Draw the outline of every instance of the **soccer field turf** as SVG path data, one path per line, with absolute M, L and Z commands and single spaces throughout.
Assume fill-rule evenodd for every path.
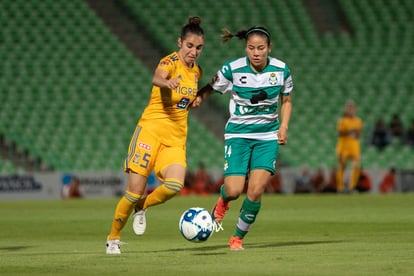
M 216 199 L 216 195 L 199 197 L 195 196 L 179 196 L 162 205 L 151 208 L 147 213 L 147 231 L 141 238 L 133 234 L 130 218 L 122 233 L 122 241 L 129 243 L 122 246 L 122 255 L 105 255 L 105 240 L 108 233 L 117 199 L 89 199 L 58 201 L 0 201 L 1 228 L 0 237 L 0 275 L 218 275 L 413 275 L 414 267 L 414 193 L 404 194 L 372 195 L 268 195 L 264 197 L 261 211 L 254 226 L 244 240 L 245 251 L 230 251 L 227 244 L 237 220 L 237 215 L 244 196 L 233 203 L 223 222 L 224 231 L 216 233 L 206 242 L 197 244 L 186 241 L 178 231 L 178 220 L 186 208 L 198 206 L 210 209 Z

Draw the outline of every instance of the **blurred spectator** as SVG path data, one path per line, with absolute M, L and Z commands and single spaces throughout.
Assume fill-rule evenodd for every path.
M 69 198 L 81 198 L 82 196 L 80 189 L 80 182 L 78 177 L 74 176 L 73 176 L 70 184 L 69 185 Z
M 359 179 L 355 188 L 358 192 L 367 192 L 371 190 L 372 183 L 371 178 L 367 172 L 363 169 L 361 168 Z
M 410 146 L 414 147 L 414 119 L 412 119 L 409 127 L 406 132 L 406 144 Z
M 379 118 L 378 118 L 374 126 L 374 128 L 371 135 L 371 144 L 375 146 L 377 149 L 382 150 L 389 144 L 389 132 L 385 124 L 383 119 L 381 117 Z
M 380 184 L 380 191 L 383 193 L 393 192 L 396 191 L 396 169 L 393 167 L 391 167 L 387 173 L 384 176 Z
M 193 181 L 194 181 L 192 186 L 195 193 L 198 194 L 203 195 L 213 193 L 215 188 L 211 180 L 210 174 L 209 174 L 205 168 L 205 167 L 204 163 L 200 162 L 198 168 L 199 169 L 195 172 Z
M 180 194 L 181 195 L 187 195 L 194 194 L 193 187 L 194 177 L 193 173 L 189 170 L 187 170 L 186 173 L 184 183 L 184 187 L 181 189 Z
M 295 193 L 308 193 L 312 192 L 312 187 L 311 176 L 308 168 L 307 167 L 303 167 L 300 175 L 296 177 L 295 182 Z
M 220 178 L 217 179 L 215 186 L 215 193 L 219 193 L 222 185 L 224 184 L 224 175 L 222 174 Z
M 276 173 L 275 174 L 271 176 L 269 183 L 266 187 L 265 193 L 281 193 L 281 179 L 280 174 Z
M 390 133 L 392 137 L 393 138 L 397 138 L 402 139 L 404 135 L 404 127 L 399 115 L 398 114 L 394 114 L 392 117 L 389 125 Z
M 328 180 L 325 186 L 322 190 L 321 192 L 326 193 L 336 193 L 337 191 L 336 174 L 336 167 L 332 167 Z
M 81 198 L 82 194 L 80 186 L 80 182 L 79 178 L 73 175 L 64 175 L 62 178 L 62 186 L 61 195 L 63 199 L 76 198 Z
M 326 186 L 326 182 L 324 172 L 322 168 L 318 168 L 314 174 L 312 175 L 311 180 L 313 191 L 317 192 L 321 192 L 324 188 Z
M 184 187 L 180 190 L 180 195 L 192 195 L 190 194 L 206 195 L 212 193 L 216 193 L 221 185 L 221 184 L 217 187 L 215 183 L 213 183 L 212 179 L 209 172 L 205 169 L 205 165 L 200 161 L 197 171 L 193 172 L 189 170 L 187 170 L 185 178 Z

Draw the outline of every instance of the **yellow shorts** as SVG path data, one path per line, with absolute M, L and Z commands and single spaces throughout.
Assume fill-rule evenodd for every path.
M 155 174 L 161 181 L 163 181 L 162 172 L 167 167 L 174 164 L 179 164 L 186 168 L 186 150 L 185 145 L 179 146 L 169 146 L 162 144 L 150 133 L 146 131 L 141 126 L 137 125 L 129 145 L 128 155 L 124 163 L 124 172 L 133 172 L 148 177 L 153 170 Z
M 336 151 L 338 158 L 345 159 L 359 159 L 360 157 L 360 147 L 359 143 L 338 143 L 336 150 Z

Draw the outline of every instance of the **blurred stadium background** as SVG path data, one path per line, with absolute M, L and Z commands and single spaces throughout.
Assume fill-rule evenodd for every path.
M 351 98 L 359 105 L 358 113 L 364 120 L 364 138 L 362 142 L 363 167 L 370 169 L 386 169 L 392 166 L 402 170 L 414 169 L 414 149 L 395 141 L 380 153 L 368 143 L 371 130 L 377 117 L 381 116 L 388 120 L 393 113 L 398 113 L 407 128 L 414 115 L 413 73 L 414 69 L 414 2 L 410 0 L 302 0 L 231 1 L 218 5 L 215 1 L 99 0 L 41 0 L 37 1 L 15 0 L 1 0 L 0 5 L 0 174 L 11 174 L 42 171 L 122 171 L 122 164 L 134 126 L 149 97 L 152 73 L 160 57 L 176 49 L 176 41 L 180 29 L 190 15 L 200 15 L 206 34 L 206 43 L 203 54 L 199 61 L 204 70 L 203 84 L 208 82 L 225 59 L 243 54 L 242 41 L 231 41 L 223 47 L 219 37 L 222 27 L 237 30 L 259 24 L 268 26 L 273 35 L 273 55 L 287 62 L 294 77 L 294 111 L 289 131 L 289 145 L 280 149 L 280 166 L 295 169 L 305 166 L 330 168 L 335 164 L 336 122 L 346 101 Z M 195 110 L 189 120 L 188 155 L 189 168 L 195 170 L 202 161 L 210 171 L 222 169 L 223 130 L 227 112 L 227 98 L 216 95 L 210 98 L 202 108 Z

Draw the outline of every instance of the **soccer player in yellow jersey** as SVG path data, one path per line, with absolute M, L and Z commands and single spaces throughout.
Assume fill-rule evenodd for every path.
M 344 189 L 344 174 L 348 160 L 352 162 L 352 171 L 348 189 L 353 191 L 358 181 L 360 173 L 360 141 L 359 141 L 363 125 L 361 118 L 356 116 L 356 104 L 351 101 L 347 102 L 343 116 L 338 121 L 337 126 L 338 140 L 336 148 L 336 152 L 338 163 L 336 176 L 337 184 L 337 191 L 341 193 Z
M 199 17 L 190 17 L 187 24 L 182 28 L 180 37 L 178 39 L 178 51 L 172 53 L 161 59 L 155 71 L 152 82 L 153 86 L 149 102 L 138 122 L 130 142 L 128 154 L 124 164 L 124 171 L 129 174 L 126 192 L 117 205 L 113 219 L 111 230 L 107 238 L 106 249 L 106 254 L 120 254 L 120 233 L 134 208 L 138 211 L 134 214 L 134 230 L 136 234 L 143 235 L 146 226 L 145 211 L 150 207 L 165 202 L 177 194 L 183 186 L 186 169 L 186 148 L 188 107 L 197 107 L 200 102 L 197 98 L 198 82 L 202 75 L 202 70 L 196 62 L 202 51 L 204 43 L 204 32 L 200 25 L 201 21 Z M 144 196 L 148 176 L 153 170 L 162 183 L 148 196 Z

